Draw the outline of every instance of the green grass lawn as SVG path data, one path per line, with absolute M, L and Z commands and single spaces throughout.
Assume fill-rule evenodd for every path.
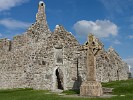
M 105 87 L 109 87 L 114 88 L 113 94 L 118 95 L 118 96 L 110 98 L 69 98 L 61 96 L 59 96 L 56 94 L 52 94 L 47 91 L 41 90 L 25 89 L 20 89 L 4 90 L 0 90 L 0 100 L 133 100 L 133 80 L 129 80 L 125 81 L 119 81 L 107 83 L 103 83 L 104 88 Z M 65 91 L 64 93 L 68 94 L 72 94 L 79 93 L 79 91 Z M 126 96 L 121 96 L 121 95 L 125 95 Z

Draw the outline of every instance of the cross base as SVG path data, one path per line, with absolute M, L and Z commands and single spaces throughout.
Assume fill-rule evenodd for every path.
M 104 95 L 103 94 L 101 83 L 96 81 L 87 81 L 83 82 L 80 88 L 80 96 L 85 96 L 96 97 Z

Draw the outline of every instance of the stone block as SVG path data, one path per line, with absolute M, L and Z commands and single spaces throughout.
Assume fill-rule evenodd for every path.
M 80 88 L 80 96 L 89 96 L 93 97 L 102 96 L 103 94 L 101 83 L 96 81 L 87 81 L 83 82 Z

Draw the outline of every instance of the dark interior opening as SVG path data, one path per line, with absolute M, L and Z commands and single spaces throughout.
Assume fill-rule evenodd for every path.
M 41 6 L 43 6 L 43 3 L 41 3 Z
M 56 71 L 57 83 L 57 88 L 63 90 L 63 84 L 62 86 L 63 82 L 63 78 L 62 80 L 61 77 L 59 73 L 58 68 Z
M 119 71 L 117 69 L 117 77 L 119 81 Z
M 9 41 L 9 51 L 11 51 L 12 47 L 12 43 L 13 42 Z
M 92 45 L 95 45 L 95 42 L 92 42 Z
M 44 61 L 42 61 L 42 65 L 46 65 L 46 62 Z

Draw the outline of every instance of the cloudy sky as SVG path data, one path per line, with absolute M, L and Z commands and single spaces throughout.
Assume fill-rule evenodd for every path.
M 57 24 L 63 25 L 68 31 L 69 31 L 73 33 L 73 34 L 79 41 L 82 45 L 86 40 L 88 32 L 89 33 L 93 33 L 104 43 L 106 51 L 111 45 L 127 63 L 133 67 L 133 10 L 132 12 L 133 6 L 133 0 L 44 0 L 44 1 L 46 5 L 46 11 L 48 24 L 52 32 Z M 0 38 L 4 38 L 6 37 L 12 39 L 13 36 L 23 33 L 31 24 L 35 22 L 35 16 L 37 12 L 39 0 L 0 0 Z

